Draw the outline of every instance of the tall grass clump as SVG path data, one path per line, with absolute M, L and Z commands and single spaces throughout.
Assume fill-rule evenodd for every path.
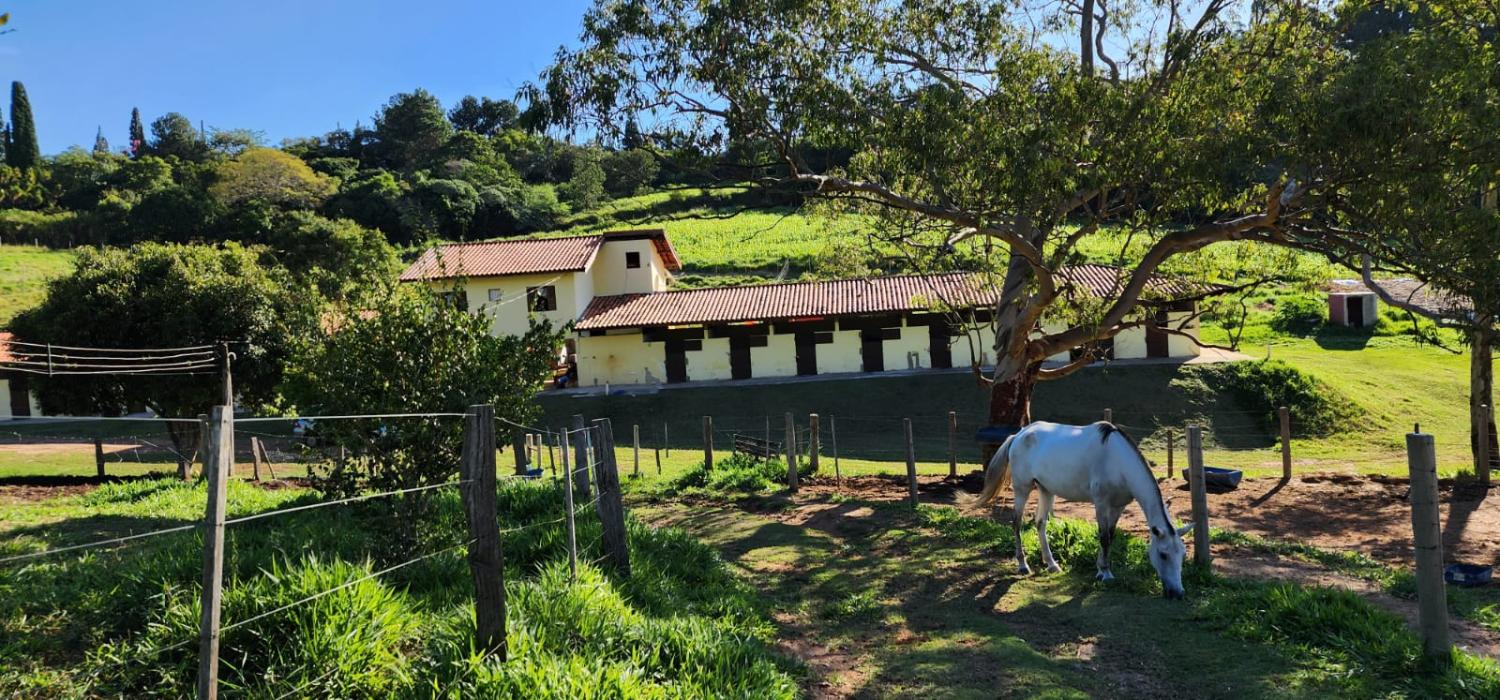
M 772 490 L 788 477 L 785 462 L 772 459 L 759 459 L 738 453 L 716 462 L 711 469 L 701 461 L 672 481 L 667 490 L 672 492 L 695 491 L 724 494 L 732 493 L 751 494 Z
M 373 573 L 391 565 L 374 524 L 396 512 L 383 499 L 288 514 L 231 526 L 227 533 L 220 692 L 224 697 L 436 697 L 793 697 L 796 685 L 769 648 L 771 628 L 751 591 L 731 575 L 715 551 L 675 530 L 657 530 L 628 519 L 632 577 L 602 572 L 588 564 L 601 558 L 599 521 L 590 508 L 578 513 L 579 577 L 569 579 L 561 488 L 551 482 L 504 482 L 496 495 L 506 560 L 510 660 L 480 657 L 475 649 L 472 581 L 462 545 L 468 537 L 458 492 L 438 491 L 423 508 L 423 559 L 380 576 Z M 178 697 L 191 692 L 196 675 L 202 540 L 193 530 L 78 555 L 64 553 L 0 573 L 0 697 Z M 22 551 L 179 524 L 202 517 L 203 486 L 164 479 L 108 485 L 74 500 L 78 517 L 7 534 L 7 548 Z M 231 516 L 315 501 L 310 492 L 271 491 L 232 481 Z

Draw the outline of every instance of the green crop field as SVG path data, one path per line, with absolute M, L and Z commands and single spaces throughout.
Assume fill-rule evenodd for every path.
M 72 267 L 73 253 L 32 246 L 10 245 L 0 245 L 0 329 L 4 326 L 15 314 L 40 302 L 45 294 L 45 284 L 47 280 L 67 273 Z

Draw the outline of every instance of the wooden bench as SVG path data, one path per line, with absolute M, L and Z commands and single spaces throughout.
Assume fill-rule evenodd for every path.
M 782 450 L 782 443 L 769 441 L 749 435 L 733 434 L 734 453 L 745 454 L 760 459 L 770 459 L 779 457 Z

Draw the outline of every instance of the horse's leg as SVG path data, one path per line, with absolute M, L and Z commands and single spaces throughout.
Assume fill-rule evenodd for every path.
M 1110 550 L 1115 533 L 1117 522 L 1123 509 L 1103 502 L 1096 502 L 1096 518 L 1098 527 L 1099 545 L 1099 550 L 1096 562 L 1097 571 L 1096 580 L 1101 581 L 1110 581 L 1114 578 L 1111 572 L 1110 555 Z
M 1050 516 L 1054 502 L 1054 494 L 1038 485 L 1038 506 L 1035 516 L 1035 521 L 1038 532 L 1042 561 L 1049 572 L 1057 572 L 1061 569 L 1053 557 L 1047 537 L 1047 522 Z
M 1022 537 L 1022 524 L 1026 505 L 1030 494 L 1031 482 L 1013 482 L 1014 504 L 1012 518 L 1016 555 L 1019 573 L 1023 575 L 1029 575 L 1030 571 L 1026 558 Z

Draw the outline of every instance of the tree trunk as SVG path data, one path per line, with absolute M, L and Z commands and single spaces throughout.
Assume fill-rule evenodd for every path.
M 192 457 L 190 451 L 196 449 L 199 441 L 199 424 L 195 421 L 191 422 L 183 421 L 172 421 L 167 423 L 167 431 L 177 458 L 178 470 L 178 475 L 182 480 L 187 480 L 191 477 Z
M 1087 75 L 1092 75 L 1094 68 L 1094 0 L 1083 0 L 1080 4 L 1081 9 L 1080 24 L 1080 56 L 1083 72 Z
M 1470 438 L 1474 472 L 1487 487 L 1491 470 L 1500 465 L 1500 439 L 1497 435 L 1493 418 L 1493 371 L 1491 354 L 1494 340 L 1494 330 L 1487 328 L 1481 328 L 1471 332 L 1470 401 Z M 1481 463 L 1481 453 L 1479 439 L 1480 428 L 1487 423 L 1488 448 L 1488 464 Z

